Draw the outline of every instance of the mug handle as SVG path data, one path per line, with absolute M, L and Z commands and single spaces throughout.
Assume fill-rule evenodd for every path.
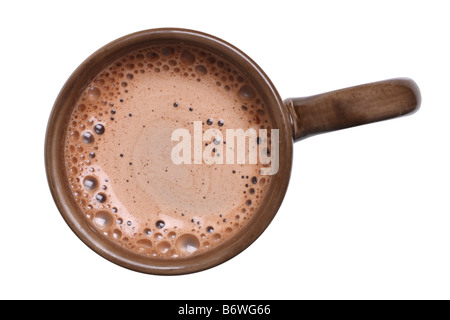
M 312 135 L 351 127 L 401 116 L 418 110 L 421 102 L 420 90 L 413 80 L 405 78 L 397 78 L 343 89 L 303 98 L 289 98 L 284 101 L 291 114 L 295 142 Z

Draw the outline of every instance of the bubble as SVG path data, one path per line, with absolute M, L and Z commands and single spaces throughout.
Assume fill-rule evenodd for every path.
M 214 232 L 214 228 L 212 226 L 208 226 L 206 229 L 207 232 L 209 233 L 213 233 Z
M 160 220 L 155 223 L 157 224 L 155 224 L 158 229 L 160 229 L 164 228 L 165 224 L 165 222 L 161 220 Z
M 165 56 L 172 56 L 174 54 L 175 50 L 171 47 L 164 47 L 162 50 L 162 54 Z
M 83 136 L 83 142 L 87 144 L 92 144 L 94 141 L 95 140 L 94 137 L 92 133 L 87 131 L 88 132 L 84 132 L 82 138 Z
M 152 231 L 151 230 L 147 228 L 147 229 L 144 230 L 144 232 L 147 236 L 151 235 Z
M 181 52 L 180 59 L 181 61 L 186 64 L 189 65 L 193 64 L 195 61 L 195 55 L 189 51 L 188 50 L 184 50 Z
M 172 231 L 172 233 L 171 231 L 168 235 L 169 238 L 174 239 L 176 237 L 176 233 Z
M 84 186 L 87 190 L 92 191 L 96 190 L 98 186 L 98 181 L 95 177 L 91 176 L 88 176 L 84 178 L 83 183 Z
M 163 241 L 159 243 L 158 243 L 157 247 L 158 251 L 160 251 L 162 253 L 167 253 L 171 247 L 171 244 L 167 241 Z
M 78 131 L 73 131 L 72 133 L 71 131 L 70 138 L 71 140 L 75 142 L 75 141 L 79 141 L 78 140 L 80 136 L 80 135 Z
M 217 242 L 220 241 L 221 237 L 221 235 L 217 233 L 218 234 L 214 234 L 212 238 L 213 240 L 213 241 Z
M 207 69 L 206 67 L 202 65 L 199 65 L 195 67 L 195 71 L 200 75 L 205 75 L 207 73 Z
M 156 233 L 155 235 L 154 233 L 154 238 L 158 240 L 161 240 L 163 237 L 164 236 L 160 233 Z
M 153 245 L 151 241 L 147 239 L 141 239 L 137 241 L 137 244 L 144 247 L 148 248 L 152 248 Z
M 157 53 L 153 52 L 148 52 L 146 55 L 147 59 L 151 61 L 155 61 L 159 59 L 159 55 Z
M 244 100 L 250 100 L 254 98 L 255 97 L 255 93 L 252 87 L 248 85 L 244 85 L 240 88 L 239 92 L 239 96 Z
M 95 87 L 90 87 L 87 92 L 87 96 L 90 101 L 97 101 L 99 98 L 101 94 L 101 92 L 99 88 Z
M 122 236 L 122 232 L 120 230 L 116 229 L 114 229 L 113 234 L 112 233 L 114 239 L 120 239 Z
M 254 178 L 253 176 L 251 180 L 253 184 L 256 184 L 258 181 L 257 177 L 255 175 Z
M 96 124 L 94 128 L 94 131 L 99 135 L 100 135 L 104 134 L 105 130 L 105 127 L 101 124 Z
M 95 213 L 94 218 L 94 223 L 99 229 L 103 229 L 107 228 L 111 226 L 113 222 L 113 218 L 109 212 L 105 211 L 99 211 Z
M 219 126 L 223 126 L 224 124 L 224 120 L 219 120 L 218 123 Z
M 99 203 L 103 203 L 106 202 L 107 198 L 105 194 L 103 193 L 98 193 L 95 198 L 96 198 L 96 199 Z
M 180 252 L 192 254 L 193 253 L 199 249 L 200 243 L 198 239 L 195 235 L 189 234 L 182 234 L 176 241 L 175 245 L 176 247 Z
M 206 123 L 209 125 L 212 125 L 213 124 L 213 120 L 214 119 L 211 118 L 207 119 Z

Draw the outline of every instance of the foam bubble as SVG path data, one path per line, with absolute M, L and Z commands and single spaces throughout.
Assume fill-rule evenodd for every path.
M 98 187 L 99 184 L 97 179 L 95 177 L 91 176 L 88 176 L 84 178 L 83 183 L 84 187 L 89 191 L 95 191 Z
M 160 229 L 164 228 L 165 224 L 165 222 L 161 220 L 160 220 L 155 223 L 157 224 L 155 224 L 158 229 Z
M 141 239 L 137 241 L 137 244 L 146 248 L 152 248 L 153 244 L 152 241 L 151 241 L 147 239 Z
M 191 52 L 187 50 L 183 50 L 181 53 L 180 58 L 181 61 L 187 65 L 191 65 L 195 63 L 195 55 Z
M 91 132 L 87 131 L 85 132 L 84 132 L 82 136 L 83 138 L 83 142 L 87 144 L 92 144 L 94 141 L 95 140 L 93 134 Z
M 200 75 L 205 75 L 207 73 L 207 69 L 206 67 L 202 65 L 199 65 L 195 67 L 195 71 Z
M 153 51 L 151 51 L 146 54 L 147 59 L 151 61 L 155 61 L 159 59 L 159 55 L 155 52 Z
M 74 131 L 70 133 L 70 139 L 75 142 L 78 141 L 78 140 L 80 136 L 80 135 L 78 131 Z
M 99 88 L 95 87 L 90 87 L 87 92 L 87 96 L 88 100 L 93 101 L 97 101 L 101 95 L 101 92 Z
M 154 236 L 155 239 L 160 240 L 164 238 L 162 234 L 160 233 L 155 233 Z
M 250 100 L 254 98 L 255 97 L 255 93 L 253 88 L 249 85 L 243 85 L 239 90 L 238 95 L 244 100 Z
M 100 135 L 104 134 L 105 130 L 105 127 L 101 124 L 96 124 L 94 128 L 95 133 L 99 135 Z
M 176 238 L 176 233 L 172 231 L 172 232 L 169 233 L 168 236 L 171 240 L 172 239 Z
M 175 51 L 174 48 L 170 47 L 164 47 L 161 52 L 164 56 L 170 57 L 170 56 L 174 55 Z
M 191 254 L 195 252 L 199 249 L 200 245 L 200 243 L 198 239 L 195 235 L 191 234 L 182 234 L 176 241 L 175 247 L 181 252 L 187 254 L 185 253 Z
M 112 234 L 113 238 L 116 239 L 120 239 L 122 236 L 122 232 L 118 229 L 114 229 L 113 233 Z
M 167 241 L 163 241 L 159 243 L 158 243 L 157 247 L 158 251 L 164 254 L 168 252 L 170 250 L 171 246 L 171 244 Z
M 105 211 L 99 211 L 95 213 L 94 218 L 94 224 L 100 229 L 105 229 L 111 226 L 112 226 L 113 221 L 113 217 L 112 216 L 109 212 Z
M 106 202 L 107 198 L 107 196 L 103 193 L 98 193 L 95 197 L 97 201 L 97 202 L 102 203 Z

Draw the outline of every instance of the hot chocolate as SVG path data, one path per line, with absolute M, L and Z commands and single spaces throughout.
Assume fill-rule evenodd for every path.
M 237 149 L 235 141 L 227 140 L 226 129 L 272 129 L 267 107 L 247 76 L 229 62 L 206 50 L 176 44 L 167 46 L 150 47 L 131 52 L 109 65 L 92 80 L 74 106 L 65 139 L 66 170 L 74 197 L 86 218 L 104 237 L 136 253 L 167 259 L 181 258 L 207 251 L 219 245 L 240 231 L 254 216 L 270 184 L 271 175 L 261 175 L 261 169 L 268 165 L 249 161 L 226 163 L 225 156 Z M 193 132 L 200 129 L 202 139 L 193 138 L 188 150 L 175 149 L 179 141 L 173 139 L 173 132 L 181 128 Z M 247 137 L 247 150 L 265 143 L 264 154 L 271 155 L 270 130 L 267 139 L 259 135 Z M 173 153 L 184 157 L 191 150 L 191 161 L 179 162 L 173 161 Z M 216 161 L 198 161 L 195 156 L 200 147 L 202 154 Z M 222 135 L 202 136 L 209 129 L 217 129 Z

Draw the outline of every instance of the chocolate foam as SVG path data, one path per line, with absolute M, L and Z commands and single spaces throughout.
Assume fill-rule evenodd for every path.
M 200 49 L 182 46 L 151 47 L 128 54 L 104 69 L 87 87 L 74 107 L 65 139 L 66 172 L 76 201 L 90 223 L 107 238 L 138 254 L 171 259 L 193 255 L 216 247 L 240 231 L 253 216 L 268 189 L 270 177 L 260 175 L 261 164 L 174 164 L 171 160 L 171 152 L 176 142 L 170 140 L 174 129 L 183 128 L 193 132 L 194 121 L 201 121 L 203 130 L 214 128 L 223 131 L 223 140 L 202 141 L 202 147 L 211 149 L 214 156 L 220 157 L 226 147 L 225 129 L 272 128 L 264 103 L 245 75 L 226 61 L 211 53 Z

